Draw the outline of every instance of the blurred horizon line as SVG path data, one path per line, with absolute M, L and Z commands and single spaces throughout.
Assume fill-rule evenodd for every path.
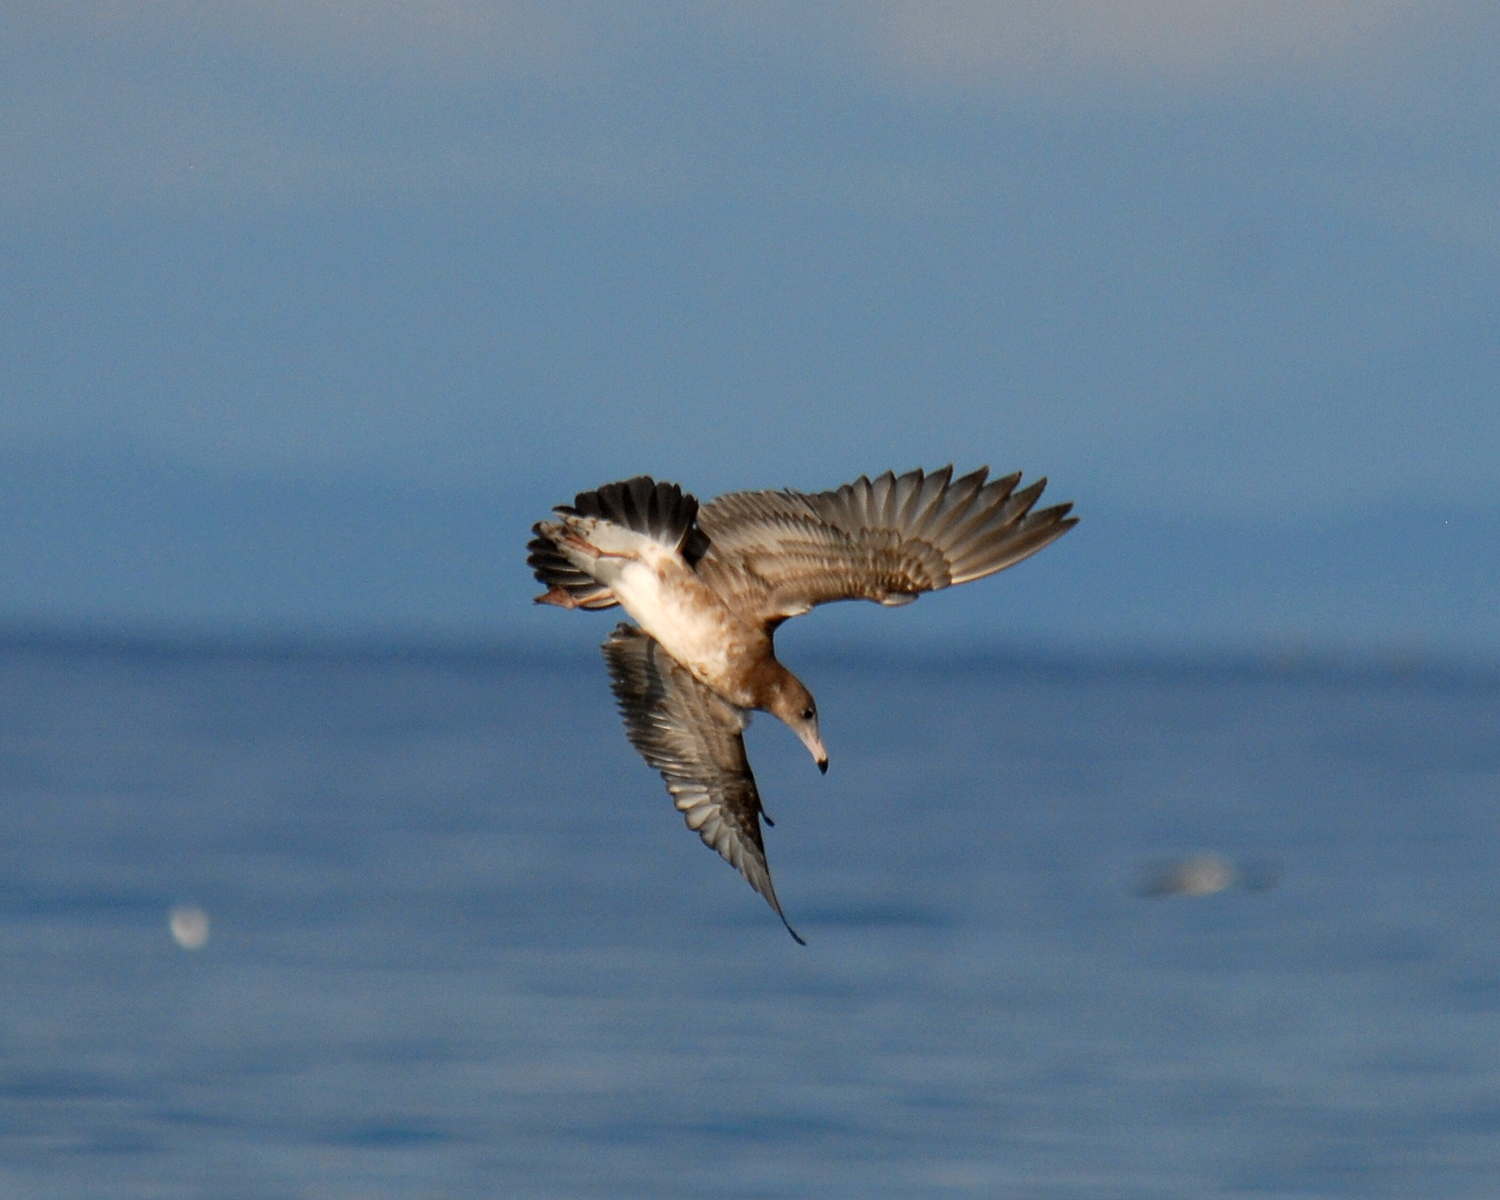
M 874 638 L 843 633 L 795 649 L 796 662 L 814 670 L 850 664 L 869 669 L 1059 671 L 1090 673 L 1152 673 L 1241 674 L 1319 678 L 1463 678 L 1500 684 L 1500 656 L 1399 645 L 1337 645 L 1327 641 L 1203 642 L 1172 647 L 1141 641 L 1066 643 L 1059 639 L 976 638 L 931 636 Z M 314 624 L 198 624 L 140 621 L 33 621 L 0 619 L 0 657 L 30 653 L 67 657 L 367 661 L 392 660 L 511 663 L 555 667 L 593 665 L 597 654 L 596 640 L 426 630 L 415 627 L 339 630 Z M 593 631 L 602 637 L 616 622 L 605 620 Z

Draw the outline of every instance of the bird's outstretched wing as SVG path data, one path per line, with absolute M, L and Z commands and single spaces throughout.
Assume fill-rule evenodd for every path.
M 1043 478 L 1017 491 L 1020 473 L 987 482 L 987 467 L 953 480 L 951 466 L 928 474 L 919 469 L 898 477 L 889 471 L 872 481 L 864 476 L 835 490 L 811 494 L 782 490 L 727 493 L 700 507 L 697 520 L 710 545 L 696 569 L 739 614 L 772 625 L 821 603 L 846 599 L 868 599 L 892 606 L 907 603 L 923 593 L 990 575 L 1037 552 L 1075 525 L 1070 503 L 1032 512 L 1046 482 Z
M 768 901 L 796 941 L 806 944 L 786 920 L 770 878 L 760 826 L 762 806 L 741 736 L 750 717 L 696 680 L 651 637 L 628 623 L 619 625 L 602 647 L 629 740 L 649 765 L 660 772 L 677 809 L 683 813 L 688 826 L 725 859 Z

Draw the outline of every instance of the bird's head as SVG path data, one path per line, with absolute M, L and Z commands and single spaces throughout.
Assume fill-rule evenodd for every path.
M 821 771 L 826 773 L 828 766 L 828 756 L 820 737 L 818 716 L 816 704 L 810 692 L 795 676 L 783 669 L 773 686 L 767 709 L 791 728 L 807 747 Z

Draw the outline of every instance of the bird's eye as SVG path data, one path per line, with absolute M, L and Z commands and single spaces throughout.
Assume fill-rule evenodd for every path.
M 815 710 L 811 707 L 807 707 L 802 714 L 802 719 L 807 720 L 813 719 L 815 715 Z

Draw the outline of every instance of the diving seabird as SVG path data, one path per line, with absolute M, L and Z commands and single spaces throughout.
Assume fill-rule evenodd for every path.
M 535 601 L 564 608 L 603 609 L 619 605 L 638 625 L 620 624 L 602 646 L 628 738 L 648 764 L 659 771 L 685 821 L 768 901 L 796 940 L 770 882 L 760 824 L 763 810 L 741 737 L 753 708 L 768 711 L 790 726 L 826 773 L 828 762 L 811 693 L 774 657 L 773 634 L 782 622 L 832 600 L 867 599 L 889 606 L 909 604 L 920 594 L 991 575 L 1041 550 L 1076 524 L 1068 503 L 1032 512 L 1046 479 L 1017 490 L 1020 473 L 987 482 L 988 467 L 953 480 L 951 466 L 928 474 L 919 469 L 898 477 L 890 472 L 815 494 L 777 490 L 730 492 L 701 505 L 677 485 L 642 476 L 578 494 L 573 504 L 555 507 L 556 520 L 535 524 L 527 562 L 548 590 Z

